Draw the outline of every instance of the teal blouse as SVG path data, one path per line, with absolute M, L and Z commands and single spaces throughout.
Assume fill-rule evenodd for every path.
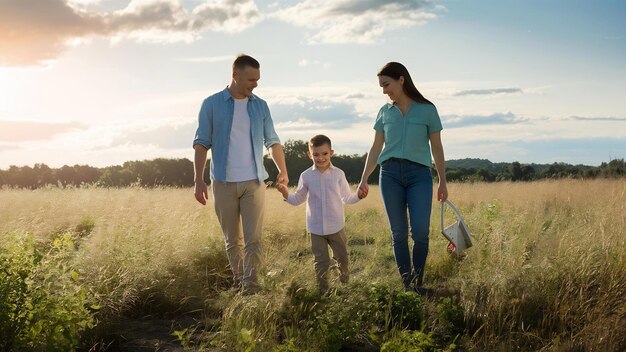
M 379 111 L 374 126 L 375 131 L 384 132 L 384 146 L 377 162 L 381 164 L 390 158 L 398 158 L 410 160 L 430 167 L 432 165 L 431 152 L 429 141 L 430 135 L 443 129 L 439 115 L 435 106 L 430 104 L 424 104 L 413 102 L 410 106 L 404 118 L 399 108 L 394 105 L 389 103 L 384 105 Z

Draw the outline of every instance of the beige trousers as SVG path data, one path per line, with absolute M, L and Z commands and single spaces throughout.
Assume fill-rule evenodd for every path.
M 327 291 L 329 287 L 328 280 L 328 271 L 330 264 L 330 258 L 328 249 L 329 245 L 333 253 L 333 258 L 338 264 L 340 272 L 340 282 L 347 283 L 349 279 L 349 261 L 346 236 L 343 228 L 338 233 L 323 236 L 321 235 L 311 234 L 311 249 L 314 256 L 314 263 L 318 288 L 322 291 Z
M 230 182 L 224 183 L 215 181 L 211 184 L 214 201 L 214 207 L 224 235 L 227 254 L 230 266 L 234 276 L 235 283 L 241 282 L 244 288 L 248 287 L 257 286 L 257 271 L 262 261 L 262 229 L 264 213 L 265 195 L 266 190 L 264 186 L 255 180 L 240 182 Z

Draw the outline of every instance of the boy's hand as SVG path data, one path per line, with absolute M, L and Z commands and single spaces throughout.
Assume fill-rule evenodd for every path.
M 287 199 L 289 194 L 288 189 L 288 188 L 286 185 L 279 183 L 276 184 L 276 189 L 282 194 L 284 199 Z
M 358 187 L 358 192 L 357 194 L 360 199 L 366 198 L 368 194 L 369 188 L 366 182 L 361 182 Z

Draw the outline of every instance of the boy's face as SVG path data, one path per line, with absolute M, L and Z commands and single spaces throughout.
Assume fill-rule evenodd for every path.
M 309 146 L 308 156 L 311 158 L 315 165 L 320 171 L 324 171 L 329 168 L 331 159 L 332 155 L 333 157 L 334 152 L 327 143 L 317 147 Z

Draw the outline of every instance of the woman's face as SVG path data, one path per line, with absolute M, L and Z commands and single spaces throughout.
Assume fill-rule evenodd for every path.
M 387 76 L 382 76 L 378 76 L 380 85 L 383 89 L 383 94 L 388 95 L 391 100 L 395 102 L 401 97 L 405 95 L 403 88 L 404 77 L 402 75 L 397 81 L 391 77 Z

